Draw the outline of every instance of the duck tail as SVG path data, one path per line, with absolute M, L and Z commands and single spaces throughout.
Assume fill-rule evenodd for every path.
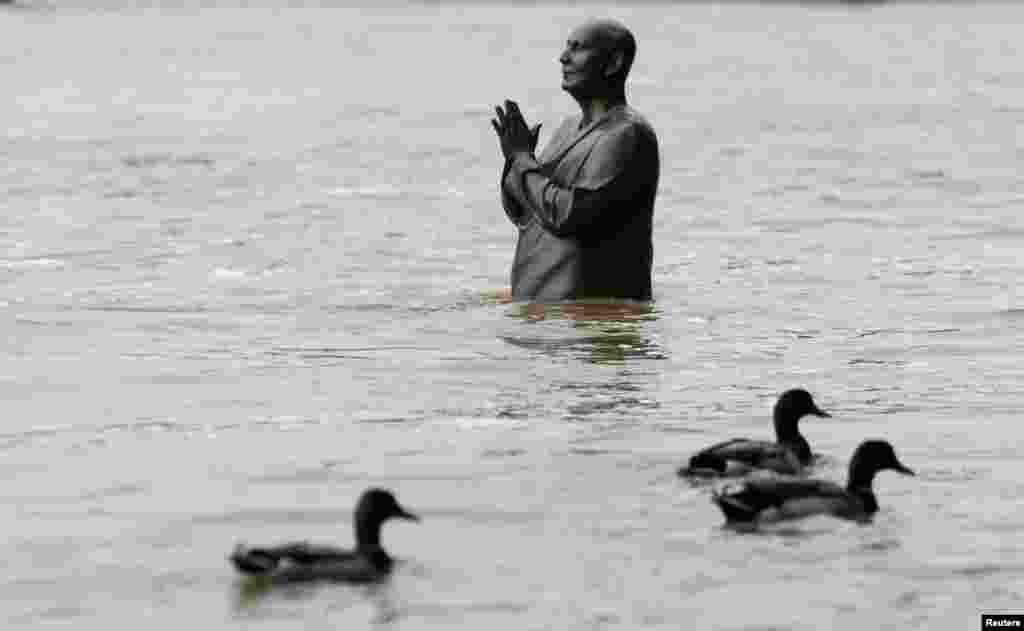
M 743 489 L 737 489 L 727 487 L 723 489 L 712 489 L 712 500 L 720 509 L 726 517 L 727 522 L 736 523 L 747 523 L 755 521 L 757 516 L 757 510 L 743 500 Z
M 724 475 L 727 470 L 727 463 L 723 458 L 704 452 L 692 456 L 687 465 L 679 468 L 677 472 L 679 477 L 718 477 Z
M 237 544 L 229 558 L 229 559 L 237 570 L 242 574 L 251 575 L 263 575 L 271 572 L 277 567 L 279 559 L 277 555 L 272 554 L 268 551 L 256 548 L 248 548 L 242 544 Z

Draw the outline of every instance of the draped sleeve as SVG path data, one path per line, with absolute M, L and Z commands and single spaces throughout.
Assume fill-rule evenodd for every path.
M 517 154 L 506 166 L 503 178 L 503 191 L 512 200 L 503 200 L 507 212 L 513 206 L 517 223 L 521 223 L 528 213 L 540 221 L 546 230 L 559 237 L 570 237 L 588 233 L 614 222 L 609 213 L 628 205 L 632 197 L 646 186 L 646 163 L 650 163 L 650 152 L 654 150 L 655 178 L 656 174 L 656 143 L 645 142 L 643 128 L 627 122 L 602 131 L 587 153 L 572 182 L 566 185 L 555 181 L 536 159 L 526 154 Z

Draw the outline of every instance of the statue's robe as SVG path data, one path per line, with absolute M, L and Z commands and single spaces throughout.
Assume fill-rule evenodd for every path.
M 652 299 L 651 271 L 653 256 L 652 233 L 653 212 L 659 175 L 658 141 L 651 125 L 631 107 L 616 106 L 581 129 L 579 115 L 565 120 L 537 159 L 522 152 L 506 162 L 501 181 L 502 205 L 519 232 L 511 276 L 512 299 L 544 302 L 593 298 Z

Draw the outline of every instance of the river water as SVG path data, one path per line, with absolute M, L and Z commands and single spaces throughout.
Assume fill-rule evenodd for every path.
M 279 629 L 975 629 L 983 612 L 1024 612 L 1024 492 L 1018 424 L 1024 401 L 1024 256 L 1022 8 L 1013 4 L 935 5 L 656 4 L 628 9 L 614 6 L 386 5 L 381 8 L 94 4 L 23 2 L 0 9 L 3 157 L 0 167 L 0 527 L 5 571 L 0 583 L 7 628 Z M 659 133 L 663 167 L 655 222 L 654 305 L 538 306 L 500 302 L 516 237 L 497 200 L 500 153 L 489 122 L 494 104 L 515 97 L 529 120 L 544 122 L 541 143 L 575 106 L 560 89 L 557 56 L 568 31 L 587 16 L 618 16 L 634 29 L 640 44 L 629 95 Z M 673 472 L 694 449 L 731 436 L 771 436 L 770 409 L 779 391 L 807 387 L 833 418 L 808 420 L 803 433 L 826 459 L 818 474 L 841 482 L 850 453 L 864 437 L 886 437 L 918 478 L 883 473 L 875 483 L 882 509 L 870 527 L 820 519 L 753 536 L 725 530 L 705 487 L 680 481 Z M 373 588 L 321 586 L 252 594 L 241 589 L 225 558 L 234 543 L 300 538 L 349 543 L 353 500 L 367 486 L 389 486 L 424 522 L 388 524 L 384 543 L 402 561 L 391 580 Z

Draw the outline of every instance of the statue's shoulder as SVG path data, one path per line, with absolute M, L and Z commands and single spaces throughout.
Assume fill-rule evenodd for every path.
M 606 131 L 614 133 L 631 133 L 656 139 L 656 134 L 653 127 L 645 116 L 638 111 L 631 107 L 627 106 L 616 111 L 609 121 L 609 125 L 606 126 Z
M 561 139 L 573 135 L 577 132 L 581 121 L 581 116 L 577 115 L 575 116 L 569 116 L 563 119 L 557 128 L 552 138 Z
M 618 155 L 620 159 L 625 160 L 640 154 L 646 155 L 651 151 L 657 151 L 658 141 L 653 128 L 644 116 L 635 110 L 627 106 L 616 110 L 610 114 L 595 136 L 594 141 L 598 153 Z

